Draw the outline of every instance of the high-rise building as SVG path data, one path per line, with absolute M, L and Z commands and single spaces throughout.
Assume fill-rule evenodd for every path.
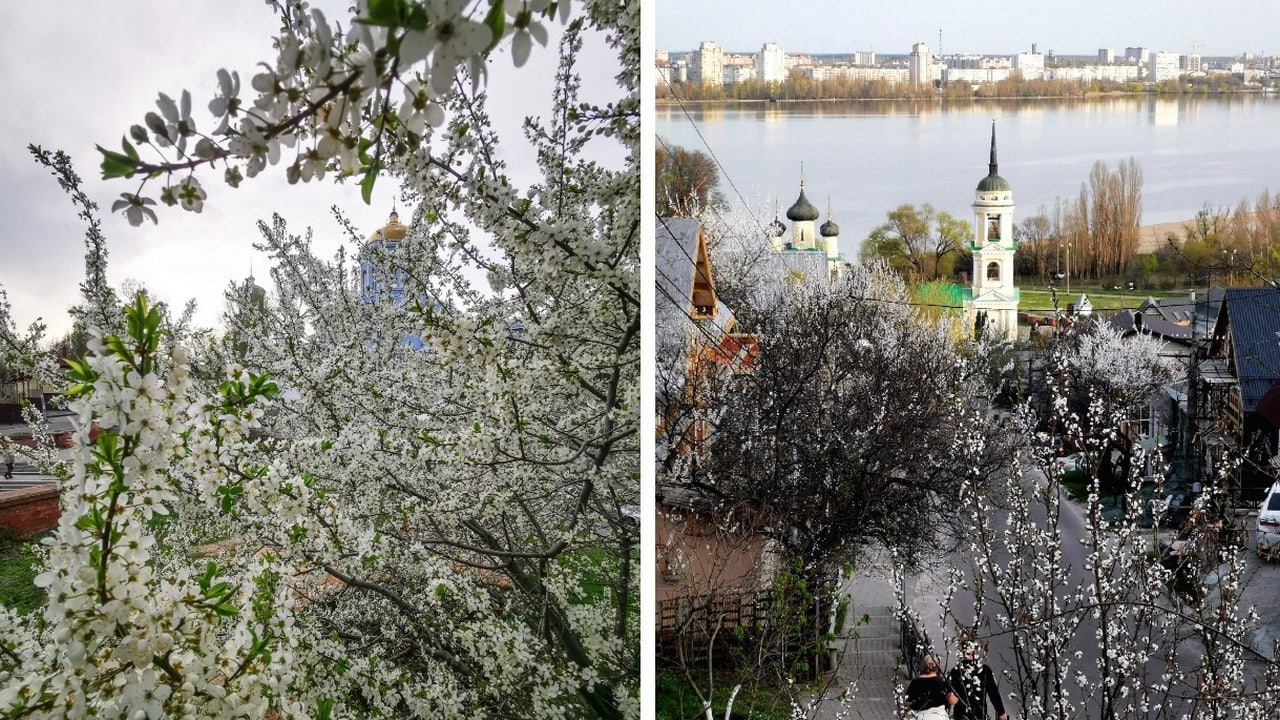
M 1152 82 L 1160 82 L 1177 79 L 1180 75 L 1180 59 L 1178 53 L 1164 52 L 1155 52 L 1150 54 L 1148 65 L 1148 80 Z
M 1034 51 L 1030 53 L 1020 53 L 1015 56 L 1013 65 L 1014 69 L 1018 70 L 1024 80 L 1038 80 L 1043 78 L 1045 71 L 1045 59 L 1044 55 Z
M 689 67 L 689 80 L 692 82 L 719 86 L 723 84 L 724 58 L 723 49 L 717 43 L 704 40 L 693 54 Z
M 910 82 L 913 87 L 919 87 L 933 82 L 932 63 L 932 58 L 928 46 L 924 43 L 915 43 L 909 56 L 908 63 Z
M 1115 58 L 1114 50 L 1109 48 L 1102 48 L 1098 50 L 1097 60 L 1099 64 L 1111 64 L 1114 62 Z
M 1146 65 L 1150 51 L 1144 47 L 1126 47 L 1124 57 L 1128 60 L 1140 65 Z
M 782 47 L 776 43 L 765 43 L 756 57 L 755 68 L 755 77 L 765 83 L 776 82 L 781 82 L 787 78 L 786 54 Z

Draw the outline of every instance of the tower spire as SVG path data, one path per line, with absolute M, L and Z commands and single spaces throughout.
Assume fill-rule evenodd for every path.
M 989 167 L 989 174 L 992 176 L 998 176 L 998 170 L 995 125 L 995 120 L 993 119 L 992 123 L 990 156 Z

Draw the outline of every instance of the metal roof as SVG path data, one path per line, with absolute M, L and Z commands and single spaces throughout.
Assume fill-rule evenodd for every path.
M 1112 328 L 1124 334 L 1139 331 L 1135 324 L 1135 318 L 1140 315 L 1142 319 L 1141 332 L 1166 340 L 1188 343 L 1193 340 L 1192 330 L 1189 325 L 1182 325 L 1171 322 L 1156 314 L 1147 315 L 1134 310 L 1121 310 L 1111 317 L 1109 323 Z
M 1226 288 L 1224 310 L 1229 327 L 1232 357 L 1241 392 L 1242 405 L 1245 412 L 1255 412 L 1258 402 L 1280 377 L 1280 292 L 1270 286 L 1250 288 Z

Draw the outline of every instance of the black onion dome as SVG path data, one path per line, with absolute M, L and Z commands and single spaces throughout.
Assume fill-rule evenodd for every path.
M 829 219 L 821 225 L 819 229 L 820 235 L 824 237 L 835 237 L 839 235 L 839 226 L 833 221 Z
M 767 229 L 771 237 L 782 237 L 786 231 L 786 226 L 776 217 L 770 224 Z
M 809 201 L 805 195 L 802 182 L 799 198 L 787 211 L 785 216 L 792 221 L 813 221 L 819 218 L 819 210 Z

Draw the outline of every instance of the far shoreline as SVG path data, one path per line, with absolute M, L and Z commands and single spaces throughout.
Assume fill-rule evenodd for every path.
M 957 103 L 1003 101 L 1033 102 L 1048 101 L 1087 101 L 1095 99 L 1132 98 L 1179 99 L 1189 98 L 1218 100 L 1244 96 L 1276 97 L 1279 93 L 1260 88 L 1222 91 L 1183 93 L 1132 92 L 1120 90 L 1087 93 L 1082 95 L 988 96 L 958 97 L 922 97 L 900 96 L 889 97 L 773 98 L 736 98 L 683 100 L 672 98 L 655 98 L 655 104 L 677 106 L 685 105 L 806 104 L 840 102 L 882 102 Z

